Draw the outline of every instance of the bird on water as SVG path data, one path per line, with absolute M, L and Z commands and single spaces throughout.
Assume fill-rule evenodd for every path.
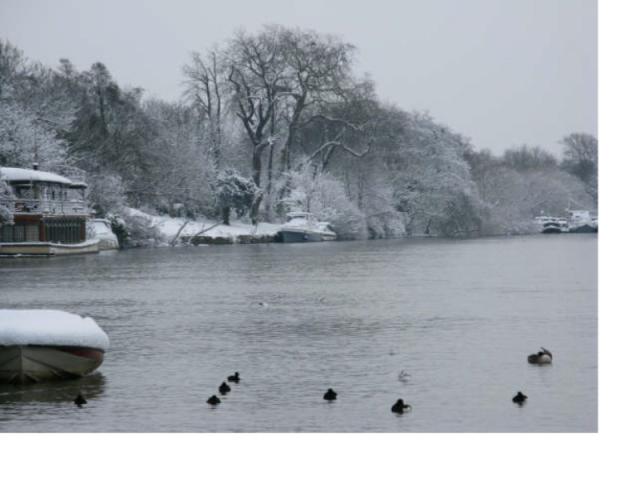
M 216 395 L 212 395 L 212 396 L 208 398 L 207 403 L 211 405 L 216 405 L 221 403 L 221 401 Z
M 231 391 L 231 389 L 226 382 L 223 382 L 219 387 L 219 393 L 222 395 L 227 395 L 225 394 Z
M 74 401 L 75 405 L 79 406 L 77 407 L 83 407 L 81 406 L 87 404 L 87 402 L 83 395 L 80 392 L 76 397 Z
M 395 403 L 391 408 L 392 413 L 402 414 L 406 411 L 404 410 L 411 409 L 410 405 L 404 403 L 403 399 L 398 399 Z
M 324 393 L 323 399 L 329 401 L 333 401 L 337 399 L 337 393 L 331 388 L 329 388 L 325 394 Z
M 548 350 L 543 347 L 542 346 L 540 351 L 534 354 L 528 355 L 528 363 L 541 365 L 544 364 L 548 364 L 552 363 L 552 353 Z
M 522 406 L 525 401 L 529 398 L 520 391 L 518 391 L 516 395 L 516 396 L 513 397 L 512 401 L 520 406 Z
M 236 372 L 232 375 L 227 377 L 228 382 L 239 383 L 240 380 L 239 373 L 240 372 Z

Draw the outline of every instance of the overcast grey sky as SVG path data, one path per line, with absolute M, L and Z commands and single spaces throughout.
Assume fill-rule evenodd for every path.
M 266 23 L 276 23 L 336 34 L 359 48 L 358 71 L 369 73 L 377 84 L 380 97 L 406 109 L 427 110 L 437 119 L 470 138 L 475 146 L 501 153 L 505 148 L 526 143 L 560 153 L 559 138 L 574 131 L 597 134 L 597 0 L 326 0 L 304 1 L 282 0 L 183 0 L 179 1 L 91 0 L 0 0 L 0 36 L 18 46 L 31 58 L 53 66 L 64 56 L 83 70 L 96 61 L 103 61 L 120 84 L 143 87 L 147 93 L 170 101 L 179 98 L 181 90 L 181 67 L 187 60 L 190 51 L 200 51 L 229 37 L 240 26 L 251 32 Z

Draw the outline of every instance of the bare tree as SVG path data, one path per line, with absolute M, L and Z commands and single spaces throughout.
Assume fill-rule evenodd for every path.
M 290 157 L 294 137 L 305 111 L 310 107 L 317 107 L 342 100 L 345 91 L 351 80 L 352 59 L 355 47 L 332 36 L 319 34 L 315 32 L 296 29 L 280 30 L 280 43 L 287 69 L 287 76 L 289 100 L 284 107 L 286 118 L 286 135 L 281 155 L 282 170 L 291 169 Z
M 192 53 L 191 62 L 183 67 L 183 72 L 186 77 L 186 85 L 185 96 L 190 99 L 194 107 L 205 121 L 209 140 L 208 153 L 212 166 L 215 171 L 219 170 L 222 153 L 222 108 L 223 110 L 220 80 L 219 56 L 215 49 L 211 48 L 203 57 L 198 53 Z

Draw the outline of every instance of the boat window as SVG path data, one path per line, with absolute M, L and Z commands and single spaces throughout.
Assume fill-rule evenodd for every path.
M 0 227 L 0 241 L 5 242 L 13 242 L 13 232 L 14 226 L 12 225 L 4 225 Z
M 15 189 L 16 197 L 22 199 L 31 199 L 35 198 L 34 192 L 32 186 L 30 185 L 19 185 L 15 187 Z
M 45 221 L 45 235 L 46 241 L 57 243 L 78 243 L 85 240 L 85 221 L 80 219 L 60 218 L 52 218 Z
M 39 226 L 35 224 L 28 224 L 30 225 L 25 225 L 25 240 L 28 242 L 35 242 L 39 241 Z

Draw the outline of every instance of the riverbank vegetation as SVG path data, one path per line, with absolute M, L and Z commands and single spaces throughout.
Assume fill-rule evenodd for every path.
M 53 68 L 27 59 L 19 49 L 7 41 L 0 41 L 0 166 L 30 167 L 37 162 L 43 170 L 85 172 L 93 207 L 99 216 L 127 219 L 129 207 L 164 216 L 214 220 L 227 224 L 240 217 L 255 223 L 281 221 L 289 210 L 308 210 L 332 224 L 341 238 L 380 238 L 419 234 L 459 237 L 529 232 L 535 214 L 562 215 L 567 207 L 597 209 L 597 140 L 591 134 L 569 133 L 561 140 L 565 152 L 560 160 L 537 146 L 521 146 L 498 154 L 474 148 L 470 140 L 422 112 L 407 112 L 378 98 L 373 80 L 354 73 L 355 47 L 335 37 L 310 31 L 271 25 L 255 33 L 239 31 L 220 46 L 192 54 L 184 64 L 184 96 L 179 102 L 144 97 L 142 88 L 125 88 L 119 84 L 100 61 L 81 72 L 66 58 Z

